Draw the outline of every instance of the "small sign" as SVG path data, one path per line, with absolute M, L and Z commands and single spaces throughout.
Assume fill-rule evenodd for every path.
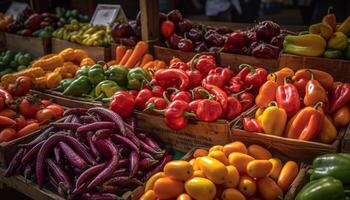
M 12 15 L 15 20 L 17 17 L 21 12 L 27 8 L 29 8 L 29 5 L 27 3 L 19 2 L 12 2 L 9 8 L 6 12 L 5 15 Z
M 120 5 L 104 4 L 98 4 L 96 8 L 90 23 L 94 25 L 111 25 L 115 22 L 117 21 L 120 22 L 126 22 L 127 20 L 124 12 L 121 6 Z

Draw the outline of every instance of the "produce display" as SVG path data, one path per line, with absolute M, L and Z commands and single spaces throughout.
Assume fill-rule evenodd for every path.
M 64 24 L 69 24 L 72 20 L 76 20 L 80 22 L 87 23 L 89 20 L 89 16 L 87 15 L 79 14 L 78 10 L 74 9 L 71 10 L 63 8 L 64 7 L 56 7 L 55 9 L 55 13 L 56 17 L 58 17 L 60 22 L 61 22 Z
M 64 110 L 60 105 L 54 104 L 50 101 L 46 100 L 42 100 L 38 97 L 30 94 L 28 94 L 29 90 L 33 85 L 31 78 L 25 76 L 21 76 L 17 78 L 15 83 L 11 84 L 5 89 L 0 88 L 0 122 L 1 126 L 0 137 L 0 144 L 4 142 L 8 142 L 15 139 L 19 138 L 32 133 L 39 130 L 41 125 L 44 125 L 50 122 L 58 119 L 62 117 Z
M 285 37 L 284 44 L 284 52 L 297 55 L 306 56 L 322 56 L 326 58 L 341 59 L 350 59 L 350 47 L 348 38 L 350 37 L 350 16 L 337 27 L 337 23 L 335 14 L 329 13 L 323 17 L 322 22 L 315 24 L 311 25 L 307 33 L 296 36 L 289 35 Z
M 224 145 L 226 146 L 217 145 L 210 148 L 209 151 L 205 149 L 196 149 L 193 153 L 193 158 L 189 161 L 179 160 L 171 161 L 165 165 L 163 171 L 155 174 L 146 182 L 144 194 L 139 200 L 164 199 L 205 199 L 209 200 L 214 199 L 231 200 L 260 199 L 270 200 L 281 199 L 288 189 L 297 175 L 299 170 L 298 164 L 293 161 L 288 161 L 284 163 L 279 159 L 273 156 L 268 150 L 261 146 L 253 144 L 247 147 L 241 141 L 237 141 Z
M 171 160 L 172 156 L 159 146 L 158 142 L 149 135 L 135 130 L 135 123 L 134 119 L 129 119 L 126 123 L 120 116 L 108 109 L 95 107 L 90 109 L 76 108 L 69 109 L 64 112 L 64 121 L 50 124 L 37 138 L 30 142 L 22 145 L 13 158 L 6 171 L 6 176 L 10 176 L 18 173 L 23 174 L 28 179 L 35 180 L 40 189 L 41 188 L 50 184 L 60 196 L 72 199 L 106 199 L 102 197 L 109 199 L 118 199 L 118 195 L 131 191 L 137 187 L 142 185 L 144 181 L 163 168 L 165 164 Z
M 331 144 L 337 137 L 337 128 L 343 127 L 348 125 L 350 121 L 350 111 L 348 105 L 350 101 L 350 83 L 335 82 L 332 76 L 326 72 L 314 69 L 302 69 L 295 72 L 287 67 L 269 75 L 266 82 L 259 88 L 259 93 L 255 100 L 257 106 L 259 107 L 255 114 L 255 118 L 243 118 L 243 128 L 248 131 L 257 132 L 261 132 L 272 135 L 307 141 L 314 141 Z
M 87 52 L 81 49 L 76 49 L 68 48 L 63 50 L 57 54 L 52 54 L 46 55 L 36 60 L 32 63 L 30 67 L 26 68 L 14 73 L 10 73 L 5 75 L 1 77 L 1 84 L 5 86 L 9 84 L 14 83 L 16 79 L 20 76 L 26 76 L 31 77 L 34 81 L 34 87 L 39 89 L 50 88 L 54 88 L 58 87 L 61 80 L 65 78 L 72 78 L 80 66 L 88 64 L 94 64 L 95 62 L 88 56 Z
M 28 53 L 18 52 L 16 53 L 12 51 L 8 50 L 0 52 L 0 66 L 1 70 L 0 73 L 0 77 L 1 77 L 6 74 L 16 71 L 20 71 L 28 67 L 32 61 L 33 60 L 32 56 Z
M 139 12 L 136 18 L 136 20 L 129 20 L 127 23 L 121 22 L 114 25 L 112 31 L 112 35 L 114 42 L 127 46 L 132 47 L 136 45 L 141 39 L 141 26 L 140 17 L 141 13 Z
M 5 16 L 4 13 L 0 12 L 0 31 L 7 31 L 7 30 L 9 26 L 13 21 L 13 17 L 11 16 Z
M 310 200 L 327 199 L 332 200 L 349 199 L 349 194 L 348 187 L 350 183 L 350 176 L 349 172 L 350 162 L 350 154 L 344 153 L 340 153 L 336 154 L 325 154 L 315 158 L 312 165 L 309 175 L 309 182 L 305 185 L 303 187 L 296 196 L 295 200 Z

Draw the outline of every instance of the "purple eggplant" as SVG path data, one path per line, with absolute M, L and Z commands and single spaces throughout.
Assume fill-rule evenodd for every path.
M 87 136 L 86 140 L 87 138 L 87 142 L 92 153 L 95 157 L 97 161 L 100 160 L 101 155 L 100 154 L 98 150 L 97 150 L 95 145 L 93 141 L 92 142 L 93 132 L 88 132 Z
M 24 150 L 22 147 L 21 149 L 17 151 L 17 152 L 12 159 L 5 173 L 6 178 L 8 176 L 12 176 L 16 171 L 19 166 L 20 166 L 21 162 L 20 162 L 23 156 Z
M 66 130 L 71 130 L 75 131 L 80 127 L 83 125 L 79 123 L 67 123 L 61 122 L 63 123 L 52 123 L 52 126 L 58 129 L 63 130 L 61 129 Z
M 70 144 L 77 153 L 80 156 L 86 161 L 90 164 L 93 165 L 97 164 L 96 160 L 93 157 L 89 152 L 87 148 L 81 143 L 76 139 L 70 136 L 66 136 L 65 138 L 65 142 L 69 144 Z
M 47 159 L 47 164 L 49 168 L 49 169 L 52 173 L 58 182 L 63 182 L 65 187 L 67 187 L 69 190 L 73 188 L 72 183 L 67 173 L 56 164 L 53 160 L 49 159 Z
M 113 122 L 95 122 L 93 123 L 80 126 L 77 130 L 77 134 L 80 133 L 102 129 L 115 129 L 116 127 L 115 123 Z
M 171 155 L 166 155 L 160 162 L 160 163 L 147 172 L 142 179 L 143 182 L 145 182 L 154 174 L 162 170 L 163 170 L 164 166 L 169 162 L 172 160 L 173 156 Z
M 92 108 L 91 108 L 87 111 L 90 113 L 94 113 L 98 115 L 103 119 L 107 121 L 110 121 L 115 123 L 119 128 L 122 135 L 126 136 L 126 130 L 123 119 L 117 114 L 114 112 L 106 108 L 96 107 Z
M 54 130 L 54 127 L 52 126 L 50 126 L 37 137 L 33 140 L 30 142 L 26 144 L 21 144 L 18 146 L 25 148 L 32 148 L 37 144 L 42 141 L 48 138 L 49 134 Z
M 60 141 L 59 144 L 60 148 L 65 155 L 67 159 L 71 165 L 80 169 L 85 169 L 89 166 L 88 165 L 73 149 L 68 145 L 64 142 Z
M 128 128 L 126 128 L 127 136 L 137 147 L 140 147 L 140 142 L 139 140 L 132 130 Z
M 139 162 L 139 166 L 140 170 L 144 170 L 147 169 L 152 166 L 158 163 L 160 161 L 149 158 L 145 158 L 143 159 Z
M 76 188 L 80 188 L 84 182 L 94 176 L 98 173 L 99 173 L 106 167 L 106 163 L 102 163 L 97 165 L 96 165 L 90 168 L 85 171 L 78 177 L 76 182 L 75 185 Z
M 127 168 L 121 168 L 113 172 L 112 177 L 121 176 L 125 176 L 129 175 L 128 170 Z M 120 167 L 119 165 L 118 167 Z
M 72 115 L 82 115 L 86 114 L 86 113 L 88 110 L 84 108 L 73 108 L 65 110 L 65 113 L 64 111 L 63 116 Z
M 111 138 L 113 141 L 118 143 L 122 143 L 128 146 L 132 149 L 136 151 L 137 152 L 139 152 L 139 148 L 131 141 L 127 138 L 117 134 L 111 134 Z
M 156 158 L 160 158 L 164 155 L 165 151 L 161 150 L 163 151 L 157 151 L 144 142 L 142 141 L 140 141 L 141 149 L 146 152 L 151 154 L 152 155 Z
M 91 115 L 82 115 L 84 116 L 80 116 L 80 120 L 85 124 L 89 124 L 92 123 L 97 122 L 96 118 L 95 118 Z
M 85 193 L 81 196 L 81 200 L 116 200 L 120 199 L 117 195 L 110 193 Z
M 140 157 L 143 158 L 149 158 L 154 160 L 154 157 L 148 153 L 143 151 L 140 151 Z
M 46 141 L 42 141 L 38 143 L 26 153 L 23 157 L 21 161 L 21 163 L 25 164 L 31 160 L 36 158 L 35 157 L 39 151 L 41 147 L 44 143 Z
M 135 176 L 139 168 L 139 163 L 140 157 L 139 152 L 135 151 L 132 151 L 129 158 L 130 162 L 129 166 L 130 174 L 129 176 L 131 177 Z

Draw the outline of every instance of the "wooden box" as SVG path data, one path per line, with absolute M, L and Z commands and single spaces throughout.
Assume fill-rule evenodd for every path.
M 287 67 L 292 68 L 290 69 L 296 70 L 306 68 L 310 68 L 317 69 L 330 73 L 337 81 L 348 82 L 349 82 L 350 78 L 350 60 L 335 59 L 331 59 L 318 57 L 313 57 L 301 56 L 286 54 L 281 54 L 280 58 L 279 63 L 280 68 Z
M 6 49 L 6 43 L 5 32 L 1 32 L 0 30 L 0 51 L 2 51 Z
M 278 136 L 270 135 L 262 133 L 250 132 L 243 130 L 240 120 L 234 122 L 231 131 L 231 141 L 239 140 L 246 143 L 251 144 L 257 144 L 269 147 L 273 151 L 279 152 L 284 157 L 288 159 L 300 161 L 305 162 L 311 162 L 317 156 L 327 153 L 334 153 L 339 151 L 341 140 L 345 133 L 345 129 L 341 129 L 338 131 L 338 135 L 335 141 L 330 144 L 326 144 L 318 142 L 312 141 L 305 141 Z M 251 109 L 245 116 L 254 116 L 255 109 Z
M 350 153 L 350 126 L 349 124 L 345 131 L 343 140 L 341 142 L 341 152 Z
M 103 61 L 109 61 L 111 52 L 110 53 L 111 48 L 109 47 L 86 46 L 80 44 L 74 43 L 68 41 L 55 38 L 52 38 L 52 53 L 58 53 L 67 48 L 82 49 L 86 51 L 90 57 L 94 59 L 96 61 L 102 60 Z
M 287 193 L 285 193 L 283 200 L 294 200 L 297 193 L 300 189 L 306 182 L 306 174 L 309 168 L 309 166 L 301 162 L 296 161 L 299 163 L 299 171 L 297 175 L 290 186 Z M 190 161 L 193 157 L 193 155 L 194 151 L 199 147 L 195 148 L 192 148 L 188 153 L 183 156 L 182 160 Z M 283 161 L 287 161 L 289 160 L 285 160 L 283 157 L 276 156 L 279 158 Z M 264 146 L 265 148 L 269 148 L 268 146 Z M 276 157 L 274 153 L 274 157 Z
M 279 66 L 278 63 L 279 63 L 278 59 L 269 59 L 257 58 L 252 56 L 236 54 L 224 53 L 220 53 L 220 65 L 223 66 L 229 66 L 236 71 L 239 71 L 238 66 L 241 64 L 247 64 L 255 66 L 259 66 L 265 68 L 267 71 L 272 72 L 277 71 Z
M 51 38 L 30 37 L 26 37 L 10 33 L 5 33 L 6 47 L 6 49 L 11 50 L 17 52 L 21 52 L 29 53 L 34 57 L 40 57 L 51 52 Z

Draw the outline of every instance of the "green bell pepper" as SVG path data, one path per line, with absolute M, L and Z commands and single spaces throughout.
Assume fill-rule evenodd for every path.
M 313 164 L 313 171 L 310 177 L 311 180 L 314 180 L 322 178 L 327 176 L 331 176 L 341 181 L 345 184 L 349 184 L 350 182 L 350 154 L 342 153 L 339 153 L 335 154 L 325 154 L 318 157 L 314 159 Z
M 323 177 L 323 178 L 316 180 L 310 182 L 305 185 L 297 195 L 295 199 L 296 200 L 323 200 L 321 199 L 328 200 L 341 200 L 345 198 L 343 185 L 341 181 L 332 177 Z
M 94 87 L 98 85 L 101 81 L 105 80 L 104 71 L 103 67 L 101 65 L 97 64 L 94 65 L 90 68 L 88 72 L 88 76 L 90 79 Z
M 74 80 L 73 78 L 68 78 L 61 80 L 58 87 L 55 89 L 61 92 L 64 92 L 70 85 Z
M 130 69 L 127 76 L 128 81 L 127 86 L 128 89 L 135 90 L 140 90 L 145 82 L 147 82 L 147 83 L 151 80 L 151 76 L 148 71 L 145 70 L 139 67 L 131 69 Z
M 106 74 L 109 80 L 115 81 L 119 86 L 126 86 L 128 81 L 127 77 L 129 69 L 125 67 L 121 66 L 113 65 L 114 66 L 110 66 L 108 70 L 107 69 Z
M 89 68 L 88 66 L 82 66 L 81 68 L 76 71 L 75 75 L 78 79 L 80 76 L 88 76 Z
M 77 96 L 81 96 L 84 94 L 89 94 L 92 88 L 92 85 L 89 78 L 86 76 L 80 76 L 80 77 L 76 79 L 64 90 L 63 94 L 66 95 Z
M 338 59 L 342 59 L 344 56 L 343 57 L 343 52 L 340 50 L 328 49 L 325 51 L 323 56 L 326 58 Z
M 121 89 L 117 83 L 113 81 L 109 80 L 105 80 L 101 82 L 95 87 L 95 100 L 98 100 L 104 98 L 108 98 L 114 95 L 114 93 L 121 90 Z

